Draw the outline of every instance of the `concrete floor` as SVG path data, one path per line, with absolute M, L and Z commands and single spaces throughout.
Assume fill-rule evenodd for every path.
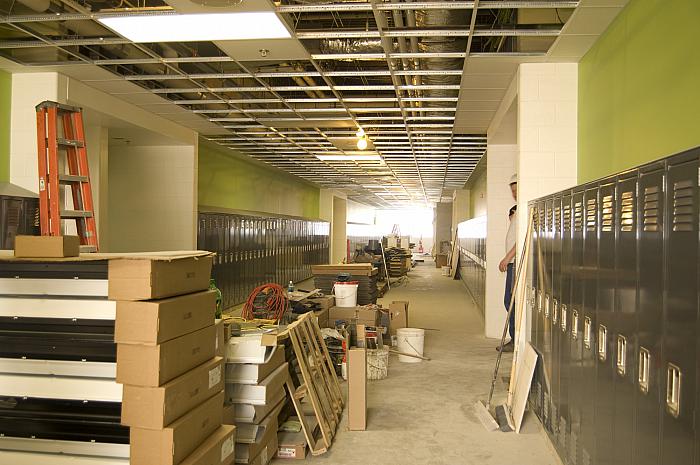
M 497 341 L 486 339 L 483 335 L 483 321 L 480 313 L 460 281 L 442 276 L 429 259 L 409 273 L 409 283 L 390 291 L 380 303 L 387 304 L 394 300 L 410 300 L 409 320 L 410 326 L 436 329 L 426 332 L 425 352 L 432 360 L 419 363 L 401 363 L 396 356 L 391 356 L 388 378 L 368 383 L 368 430 L 363 432 L 346 431 L 345 418 L 341 423 L 331 449 L 324 455 L 306 458 L 310 462 L 342 464 L 461 465 L 471 464 L 490 465 L 560 465 L 559 461 L 534 415 L 527 411 L 521 434 L 486 431 L 473 412 L 473 403 L 486 399 L 495 362 Z M 510 374 L 511 356 L 504 356 L 500 378 Z M 505 396 L 506 385 L 499 382 L 497 392 L 501 399 Z M 275 459 L 274 465 L 290 461 Z

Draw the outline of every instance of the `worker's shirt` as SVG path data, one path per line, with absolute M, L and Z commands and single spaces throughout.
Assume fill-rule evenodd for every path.
M 517 226 L 517 210 L 510 219 L 505 241 L 505 250 L 507 254 L 516 244 Z M 509 262 L 514 264 L 514 258 Z

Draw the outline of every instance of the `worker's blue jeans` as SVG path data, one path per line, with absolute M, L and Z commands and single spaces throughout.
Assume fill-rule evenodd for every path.
M 513 289 L 513 285 L 514 263 L 509 263 L 507 267 L 505 288 L 504 299 L 504 303 L 506 311 L 508 311 L 510 304 Z M 509 334 L 512 342 L 515 340 L 515 309 L 511 313 L 509 323 Z

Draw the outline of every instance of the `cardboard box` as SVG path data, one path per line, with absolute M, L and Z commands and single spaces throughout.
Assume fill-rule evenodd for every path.
M 209 361 L 172 380 L 160 387 L 148 387 L 128 385 L 123 385 L 121 424 L 126 426 L 157 429 L 165 427 L 201 403 L 223 390 L 224 386 L 223 374 L 223 360 L 220 356 Z
M 366 428 L 367 404 L 367 354 L 366 349 L 356 348 L 350 348 L 347 354 L 348 390 L 348 419 L 347 421 L 348 429 L 352 431 L 364 431 Z
M 115 259 L 109 261 L 108 274 L 109 288 L 108 295 L 110 300 L 145 300 L 156 299 L 191 293 L 208 289 L 213 261 L 213 254 L 196 252 L 179 256 L 175 255 L 145 255 L 141 258 Z
M 276 457 L 278 458 L 304 460 L 306 456 L 307 442 L 303 432 L 291 433 L 293 432 L 282 432 L 278 434 L 278 447 Z
M 350 264 L 341 264 L 319 265 L 312 265 L 311 269 L 312 275 L 329 275 L 336 276 L 342 273 L 349 273 L 356 276 L 371 276 L 377 273 L 378 269 L 374 267 L 371 263 L 354 263 Z
M 270 358 L 265 362 L 261 364 L 250 364 L 232 363 L 226 364 L 225 373 L 225 379 L 227 383 L 246 384 L 257 385 L 266 378 L 284 362 L 285 358 L 285 353 L 284 346 L 277 346 L 274 350 Z
M 235 455 L 237 463 L 251 463 L 253 459 L 259 455 L 274 441 L 274 448 L 269 449 L 270 455 L 274 457 L 277 447 L 277 436 L 278 422 L 276 416 L 270 418 L 269 423 L 266 427 L 260 441 L 253 443 L 243 443 L 237 442 L 235 446 Z
M 265 446 L 255 458 L 248 462 L 247 461 L 248 465 L 266 465 L 270 463 L 276 452 L 278 445 L 278 439 L 275 434 L 271 439 L 269 443 Z M 235 461 L 239 464 L 238 460 Z M 245 461 L 240 463 L 246 463 Z
M 215 354 L 215 326 L 212 325 L 194 332 L 157 345 L 127 344 L 117 344 L 117 359 L 116 382 L 123 384 L 157 387 L 162 385 L 195 367 L 213 358 Z
M 224 323 L 222 319 L 217 319 L 215 323 L 216 334 L 215 347 L 215 352 L 216 356 L 221 357 L 225 357 L 226 347 L 226 343 Z
M 320 297 L 319 296 L 306 298 L 306 301 L 313 303 L 317 305 L 320 311 L 324 310 L 328 310 L 335 305 L 335 297 L 332 295 L 328 295 Z
M 163 429 L 130 428 L 130 465 L 178 465 L 199 446 L 215 431 L 222 425 L 223 393 L 219 393 Z
M 261 382 L 257 385 L 226 383 L 226 401 L 232 403 L 244 403 L 256 405 L 265 405 L 272 401 L 279 391 L 284 389 L 284 384 L 289 376 L 287 363 L 283 363 Z
M 329 327 L 329 309 L 325 309 L 323 310 L 314 312 L 314 316 L 320 328 Z
M 211 290 L 169 298 L 149 301 L 120 301 L 116 302 L 115 342 L 119 343 L 142 344 L 158 344 L 198 330 L 213 324 L 216 305 L 216 293 Z
M 237 423 L 236 418 L 236 404 L 225 404 L 224 406 L 222 423 L 226 425 L 234 425 Z
M 236 427 L 232 425 L 222 425 L 183 461 L 180 465 L 229 465 L 235 462 L 235 458 L 234 452 L 235 448 Z
M 80 240 L 78 236 L 40 236 L 18 235 L 15 238 L 15 243 L 14 256 L 21 258 L 52 258 L 75 257 L 80 256 Z
M 226 343 L 226 363 L 248 363 L 261 364 L 266 362 L 273 354 L 277 346 L 277 340 L 276 335 L 270 335 L 275 344 L 271 344 L 263 335 L 258 334 L 249 336 L 233 337 Z
M 378 326 L 378 313 L 376 309 L 369 309 L 359 306 L 355 307 L 332 307 L 329 311 L 328 321 L 330 326 L 335 326 L 336 321 L 341 320 L 346 322 L 349 324 L 363 324 L 367 326 Z
M 409 301 L 394 301 L 389 305 L 390 319 L 391 317 L 390 330 L 390 334 L 395 336 L 397 329 L 410 327 L 408 325 L 408 315 Z
M 271 402 L 265 405 L 256 405 L 244 403 L 235 404 L 235 421 L 238 426 L 244 423 L 260 424 L 262 422 L 281 404 L 283 405 L 283 401 L 286 397 L 285 389 L 281 389 L 278 393 L 274 394 Z
M 285 400 L 284 398 L 279 401 L 263 420 L 258 423 L 252 423 L 238 422 L 236 423 L 238 430 L 236 442 L 243 444 L 262 443 L 268 428 L 277 427 L 277 423 L 279 415 L 285 404 Z

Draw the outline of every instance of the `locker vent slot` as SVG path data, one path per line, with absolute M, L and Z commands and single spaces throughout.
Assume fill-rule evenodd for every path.
M 621 197 L 620 227 L 621 232 L 632 232 L 634 229 L 634 207 L 635 209 L 633 192 L 624 192 Z
M 538 226 L 539 231 L 543 231 L 545 226 L 545 214 L 544 207 L 540 206 L 538 210 L 539 212 L 539 217 Z
M 639 389 L 642 393 L 647 394 L 649 390 L 650 360 L 651 356 L 649 351 L 645 347 L 640 347 L 639 352 L 638 382 Z
M 597 203 L 596 198 L 589 198 L 586 202 L 586 231 L 596 231 L 596 211 Z
M 591 349 L 592 333 L 592 323 L 590 317 L 585 317 L 584 320 L 584 340 L 583 338 L 585 348 L 587 349 Z
M 673 186 L 673 231 L 693 231 L 693 184 L 689 179 L 683 181 L 675 182 Z
M 574 208 L 574 231 L 580 232 L 583 228 L 583 211 L 582 202 L 576 202 Z
M 626 365 L 627 345 L 627 341 L 626 337 L 622 335 L 617 335 L 617 347 L 616 366 L 618 374 L 622 376 L 626 375 Z
M 607 232 L 612 232 L 614 226 L 613 199 L 613 195 L 607 195 L 603 197 L 602 204 L 602 218 L 601 223 L 602 231 Z
M 607 361 L 607 328 L 603 325 L 599 325 L 598 334 L 598 357 L 600 361 Z
M 644 188 L 643 220 L 643 229 L 647 232 L 659 232 L 659 192 L 660 190 L 658 186 L 653 186 Z
M 561 207 L 557 205 L 554 209 L 554 218 L 552 231 L 555 232 L 559 231 L 561 226 Z
M 677 418 L 680 414 L 681 392 L 682 373 L 679 367 L 673 364 L 669 363 L 667 369 L 666 403 L 667 410 L 673 417 Z
M 571 227 L 571 205 L 567 204 L 563 206 L 563 230 L 566 231 L 570 231 Z
M 571 336 L 573 340 L 577 340 L 578 338 L 578 325 L 579 317 L 577 309 L 572 311 L 571 332 Z
M 567 329 L 567 305 L 563 304 L 561 307 L 561 314 L 560 325 L 561 331 L 565 333 Z

